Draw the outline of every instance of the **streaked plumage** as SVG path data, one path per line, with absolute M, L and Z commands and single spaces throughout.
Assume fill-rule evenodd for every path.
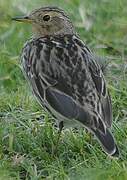
M 69 18 L 65 15 L 63 11 L 59 9 L 46 7 L 47 8 L 42 8 L 31 13 L 28 17 L 36 17 L 36 21 L 38 25 L 38 29 L 36 26 L 35 19 L 33 25 L 36 30 L 35 36 L 31 40 L 27 41 L 23 49 L 21 57 L 21 61 L 23 69 L 37 99 L 39 100 L 40 104 L 53 114 L 58 122 L 58 123 L 63 122 L 64 127 L 68 127 L 68 125 L 72 127 L 84 126 L 86 128 L 96 135 L 96 136 L 101 143 L 105 151 L 109 154 L 113 156 L 118 156 L 119 153 L 113 137 L 109 129 L 112 123 L 112 112 L 111 101 L 110 96 L 106 87 L 104 76 L 99 64 L 96 62 L 94 57 L 92 53 L 84 43 L 80 39 L 76 34 L 71 23 Z M 39 25 L 38 17 L 43 17 L 47 14 L 51 16 L 52 14 L 52 21 L 57 19 L 62 25 L 61 27 L 60 24 L 53 29 L 53 33 L 51 34 L 52 22 L 47 22 L 43 24 L 43 19 Z M 59 29 L 60 26 L 60 32 L 55 29 Z

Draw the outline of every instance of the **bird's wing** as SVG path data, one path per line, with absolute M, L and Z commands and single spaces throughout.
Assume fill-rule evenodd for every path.
M 106 82 L 104 76 L 100 67 L 94 59 L 94 58 L 90 53 L 89 58 L 89 68 L 91 75 L 99 96 L 100 98 L 102 112 L 102 116 L 107 127 L 111 127 L 112 121 L 112 110 L 111 99 L 108 91 L 106 86 Z
M 93 82 L 95 85 L 98 95 L 98 96 L 100 100 L 100 105 L 98 104 L 100 106 L 97 111 L 97 113 L 99 113 L 100 114 L 103 121 L 107 127 L 111 127 L 112 121 L 112 110 L 111 99 L 106 86 L 106 82 L 100 65 L 98 63 L 97 57 L 95 57 L 88 47 L 76 36 L 74 38 L 75 44 L 76 44 L 78 48 L 77 48 L 79 52 L 82 51 L 84 52 L 82 54 L 83 58 L 82 58 L 86 64 L 86 68 L 88 67 L 90 75 L 91 75 Z

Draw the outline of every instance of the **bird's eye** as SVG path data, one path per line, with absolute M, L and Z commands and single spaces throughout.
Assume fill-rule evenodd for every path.
M 50 16 L 48 15 L 44 15 L 43 18 L 44 21 L 49 21 L 50 20 Z

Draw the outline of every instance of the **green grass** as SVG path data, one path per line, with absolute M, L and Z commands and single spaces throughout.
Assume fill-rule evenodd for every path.
M 81 1 L 77 0 L 51 0 L 47 1 L 39 0 L 33 1 L 35 0 L 0 0 L 0 180 L 30 179 L 35 180 L 46 179 L 50 180 L 55 179 L 61 180 L 65 179 L 70 180 L 102 180 L 127 180 L 127 9 L 127 0 L 90 0 Z M 38 105 L 29 88 L 23 76 L 20 68 L 19 57 L 23 44 L 31 35 L 31 28 L 19 23 L 11 22 L 10 18 L 16 15 L 20 15 L 33 9 L 45 5 L 53 5 L 61 7 L 67 11 L 76 27 L 77 30 L 81 37 L 96 54 L 106 57 L 110 62 L 107 70 L 106 77 L 112 98 L 114 120 L 112 130 L 117 140 L 121 155 L 119 159 L 112 159 L 106 156 L 102 151 L 97 141 L 93 138 L 92 143 L 90 143 L 89 135 L 81 129 L 77 133 L 73 130 L 67 130 L 62 133 L 57 155 L 53 157 L 53 150 L 56 143 L 57 134 L 57 130 L 53 125 L 53 118 L 48 114 L 44 112 L 42 108 Z M 88 25 L 89 23 L 91 27 L 87 29 Z

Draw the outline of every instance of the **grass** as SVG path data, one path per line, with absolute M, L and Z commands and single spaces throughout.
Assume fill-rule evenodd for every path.
M 64 180 L 102 180 L 127 180 L 127 18 L 127 13 L 126 9 L 127 5 L 127 0 L 102 0 L 104 1 L 96 0 L 85 0 L 81 2 L 78 0 L 59 0 L 61 1 L 53 0 L 46 1 L 36 0 L 37 1 L 29 0 L 9 0 L 11 1 L 0 0 L 0 87 L 0 180 L 7 180 L 28 179 L 35 180 L 46 179 L 50 180 L 55 179 Z M 57 134 L 57 130 L 53 125 L 53 118 L 48 114 L 44 112 L 42 108 L 38 105 L 31 92 L 21 72 L 19 60 L 19 55 L 24 42 L 31 36 L 31 28 L 24 25 L 11 22 L 10 17 L 28 12 L 36 7 L 44 6 L 45 5 L 56 5 L 61 7 L 67 11 L 75 25 L 77 30 L 81 37 L 95 53 L 105 58 L 106 56 L 110 63 L 107 69 L 106 77 L 112 98 L 114 120 L 112 130 L 117 140 L 121 154 L 120 159 L 112 159 L 106 156 L 102 151 L 98 143 L 94 138 L 90 144 L 89 135 L 81 129 L 77 133 L 72 130 L 67 130 L 62 133 L 61 141 L 58 148 L 58 152 L 56 156 L 51 155 L 56 142 Z

